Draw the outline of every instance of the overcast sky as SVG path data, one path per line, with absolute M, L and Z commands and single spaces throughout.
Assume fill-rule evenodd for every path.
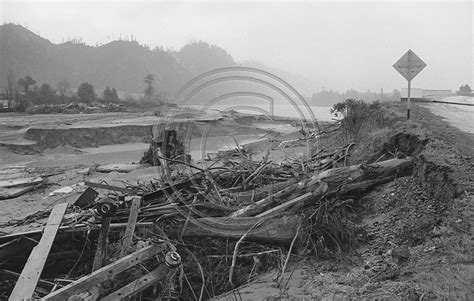
M 406 82 L 392 67 L 396 60 L 410 48 L 428 64 L 413 82 L 412 86 L 437 89 L 456 89 L 463 83 L 473 84 L 473 6 L 470 1 L 418 2 L 381 1 L 373 2 L 352 1 L 348 2 L 284 1 L 190 1 L 186 2 L 166 1 L 48 1 L 14 1 L 0 0 L 0 11 L 2 22 L 12 22 L 26 26 L 31 30 L 54 42 L 61 42 L 70 38 L 82 38 L 88 44 L 104 43 L 122 36 L 133 34 L 139 43 L 179 50 L 188 41 L 203 40 L 226 49 L 237 61 L 254 60 L 304 76 L 314 82 L 315 91 L 323 87 L 342 91 L 352 88 L 360 90 L 399 89 L 406 86 Z

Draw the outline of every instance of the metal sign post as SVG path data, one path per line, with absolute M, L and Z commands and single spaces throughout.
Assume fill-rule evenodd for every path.
M 407 97 L 407 119 L 410 119 L 411 100 L 410 93 L 411 95 L 411 80 L 408 80 L 408 84 Z
M 410 48 L 393 66 L 408 82 L 407 105 L 407 118 L 410 119 L 411 99 L 411 80 L 427 66 Z

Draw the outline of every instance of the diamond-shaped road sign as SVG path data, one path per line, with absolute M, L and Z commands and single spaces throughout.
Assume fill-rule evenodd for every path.
M 406 80 L 410 81 L 427 66 L 410 48 L 393 66 Z

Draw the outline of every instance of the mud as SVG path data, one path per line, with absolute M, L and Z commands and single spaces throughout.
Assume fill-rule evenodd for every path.
M 77 148 L 99 147 L 105 145 L 140 143 L 148 143 L 151 139 L 153 127 L 157 124 L 167 124 L 167 120 L 154 121 L 146 116 L 143 120 L 138 120 L 132 116 L 132 118 L 126 119 L 122 122 L 111 123 L 107 121 L 101 122 L 98 120 L 93 120 L 87 125 L 82 122 L 80 123 L 56 124 L 52 121 L 44 126 L 17 129 L 11 134 L 5 130 L 0 137 L 0 146 L 16 154 L 34 154 L 41 153 L 47 149 L 53 149 L 62 146 Z M 231 136 L 237 133 L 241 135 L 251 134 L 254 135 L 261 135 L 270 133 L 275 134 L 276 132 L 271 129 L 260 129 L 250 124 L 242 124 L 230 118 L 223 120 L 198 120 L 193 122 L 193 119 L 183 122 L 192 122 L 187 135 L 189 139 L 195 138 L 208 137 Z M 14 128 L 6 127 L 10 130 Z
M 418 156 L 415 172 L 416 177 L 424 191 L 427 191 L 430 197 L 435 198 L 444 202 L 447 202 L 453 199 L 456 195 L 456 186 L 455 181 L 452 176 L 452 168 L 442 163 L 431 160 L 428 155 L 424 154 Z
M 120 144 L 138 142 L 146 142 L 146 139 L 151 136 L 152 125 L 128 125 L 124 126 L 91 128 L 78 128 L 56 129 L 44 129 L 36 128 L 28 129 L 25 135 L 26 139 L 32 140 L 37 142 L 37 146 L 41 149 L 54 148 L 61 145 L 65 145 L 79 148 L 88 147 L 96 147 L 101 145 Z

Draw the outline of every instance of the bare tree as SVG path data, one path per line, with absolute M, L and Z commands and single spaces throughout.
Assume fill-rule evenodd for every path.
M 61 81 L 57 83 L 57 88 L 59 93 L 62 99 L 63 98 L 64 98 L 67 92 L 69 91 L 70 87 L 70 83 L 66 80 L 61 80 Z
M 152 74 L 148 74 L 144 79 L 145 87 L 144 93 L 146 98 L 150 99 L 153 95 L 154 93 L 154 89 L 153 85 L 154 77 Z
M 7 71 L 7 89 L 6 87 L 7 98 L 11 100 L 12 98 L 13 100 L 14 96 L 16 89 L 16 83 L 15 74 L 13 70 L 9 69 Z

